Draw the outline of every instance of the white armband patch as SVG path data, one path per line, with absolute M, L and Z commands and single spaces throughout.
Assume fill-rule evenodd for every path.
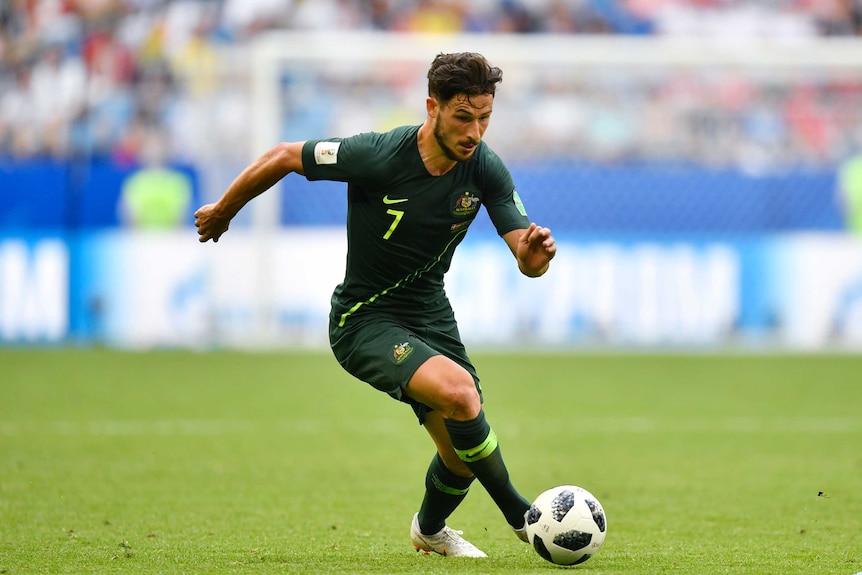
M 338 151 L 341 142 L 330 142 L 324 141 L 316 143 L 314 150 L 314 156 L 316 164 L 320 165 L 325 164 L 336 164 Z

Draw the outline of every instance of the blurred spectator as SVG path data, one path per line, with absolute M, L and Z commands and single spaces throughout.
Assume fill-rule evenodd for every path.
M 14 75 L 7 84 L 0 96 L 0 140 L 4 152 L 17 157 L 35 155 L 40 153 L 43 148 L 36 127 L 35 113 L 29 104 L 30 99 L 32 71 L 27 65 L 17 65 L 14 71 Z
M 224 0 L 222 15 L 226 26 L 235 32 L 237 38 L 246 38 L 268 29 L 286 27 L 288 17 L 292 12 L 295 3 L 294 0 Z
M 839 168 L 837 180 L 837 188 L 839 204 L 845 217 L 845 226 L 848 232 L 862 237 L 862 154 L 857 154 L 846 160 Z
M 35 128 L 43 138 L 42 145 L 52 155 L 68 155 L 68 132 L 71 121 L 81 113 L 85 105 L 86 97 L 87 75 L 82 60 L 73 54 L 68 56 L 60 45 L 49 45 L 41 53 L 40 57 L 32 68 L 30 98 L 27 104 L 34 116 Z
M 316 0 L 297 0 L 293 13 L 288 20 L 286 27 L 303 30 L 347 30 L 368 27 L 371 9 L 363 3 L 350 0 L 333 0 L 326 2 L 320 2 Z
M 430 33 L 456 33 L 463 30 L 463 17 L 467 9 L 459 2 L 447 0 L 418 0 L 417 6 L 404 21 L 404 31 Z
M 127 178 L 122 185 L 119 210 L 120 220 L 130 226 L 149 229 L 167 229 L 180 226 L 187 220 L 192 199 L 192 182 L 186 174 L 168 165 L 166 156 L 168 151 L 162 137 L 157 131 L 149 130 L 144 135 L 140 154 L 142 165 Z
M 811 18 L 818 31 L 821 35 L 834 36 L 855 35 L 859 33 L 858 21 L 862 7 L 856 0 L 807 0 L 805 3 Z

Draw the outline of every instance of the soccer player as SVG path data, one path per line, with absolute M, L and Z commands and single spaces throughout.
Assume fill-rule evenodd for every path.
M 530 504 L 512 485 L 496 435 L 485 417 L 480 379 L 466 352 L 442 281 L 455 251 L 482 204 L 514 256 L 521 274 L 534 278 L 545 273 L 557 249 L 550 230 L 530 222 L 505 164 L 482 140 L 492 114 L 496 85 L 502 80 L 502 72 L 477 53 L 438 54 L 428 70 L 427 117 L 421 125 L 399 127 L 385 133 L 365 133 L 348 137 L 278 144 L 242 171 L 216 203 L 204 205 L 194 213 L 200 241 L 218 241 L 242 206 L 293 172 L 311 180 L 346 181 L 348 198 L 347 228 L 348 250 L 344 280 L 333 291 L 329 331 L 332 352 L 345 370 L 395 399 L 409 404 L 437 447 L 425 478 L 425 496 L 411 524 L 410 537 L 416 549 L 451 556 L 486 557 L 484 553 L 447 526 L 445 521 L 465 497 L 474 478 L 478 478 L 520 540 L 526 541 L 525 514 Z

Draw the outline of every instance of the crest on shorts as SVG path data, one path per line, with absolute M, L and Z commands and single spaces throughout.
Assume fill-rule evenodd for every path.
M 481 204 L 481 199 L 476 192 L 466 190 L 456 194 L 453 198 L 452 215 L 459 217 L 467 217 L 475 215 Z
M 414 349 L 408 340 L 404 342 L 393 345 L 393 358 L 396 364 L 402 363 L 414 350 Z

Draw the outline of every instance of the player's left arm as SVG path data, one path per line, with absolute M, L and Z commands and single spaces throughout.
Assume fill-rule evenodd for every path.
M 518 229 L 508 232 L 502 236 L 517 260 L 519 269 L 526 277 L 537 277 L 543 275 L 549 268 L 550 261 L 556 254 L 556 244 L 549 228 L 545 228 L 532 223 L 525 229 Z

